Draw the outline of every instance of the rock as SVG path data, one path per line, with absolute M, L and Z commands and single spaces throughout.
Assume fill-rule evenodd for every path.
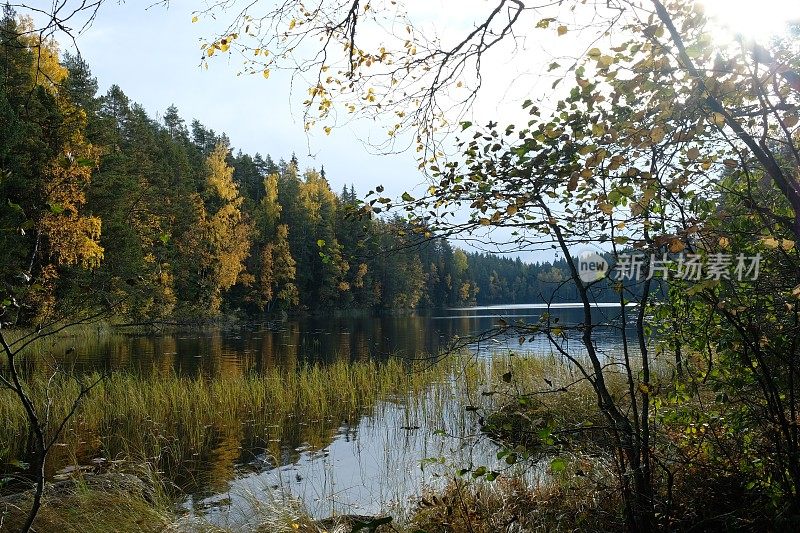
M 315 524 L 320 529 L 329 533 L 350 533 L 354 531 L 362 533 L 378 533 L 387 532 L 391 530 L 389 525 L 392 520 L 392 516 L 376 516 L 354 515 L 340 515 L 316 521 Z

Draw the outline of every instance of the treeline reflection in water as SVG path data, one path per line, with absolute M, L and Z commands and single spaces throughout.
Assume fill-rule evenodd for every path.
M 142 373 L 173 371 L 185 376 L 205 375 L 210 376 L 258 372 L 275 368 L 293 368 L 300 364 L 351 361 L 382 360 L 389 356 L 415 357 L 436 354 L 449 347 L 456 338 L 466 340 L 499 324 L 501 319 L 510 325 L 522 321 L 529 324 L 537 323 L 548 310 L 543 306 L 522 306 L 518 305 L 468 308 L 402 315 L 362 317 L 312 317 L 260 325 L 248 325 L 228 330 L 212 329 L 201 331 L 170 333 L 132 334 L 122 329 L 88 335 L 83 331 L 77 335 L 51 341 L 46 351 L 56 357 L 41 357 L 35 364 L 49 361 L 72 367 L 79 371 L 117 371 L 126 370 Z M 529 336 L 522 345 L 515 330 L 489 341 L 467 342 L 467 349 L 481 356 L 510 352 L 548 355 L 555 352 L 545 335 Z M 609 324 L 596 330 L 596 338 L 601 349 L 612 353 L 621 346 L 619 306 L 607 306 L 594 308 L 593 316 L 596 323 Z M 562 304 L 549 310 L 552 319 L 564 326 L 583 323 L 583 309 Z M 577 332 L 568 330 L 562 345 L 572 353 L 580 354 L 584 351 Z

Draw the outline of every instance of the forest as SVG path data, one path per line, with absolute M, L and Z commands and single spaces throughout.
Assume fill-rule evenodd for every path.
M 3 135 L 0 139 L 0 166 L 6 172 L 0 182 L 2 241 L 2 275 L 23 270 L 39 281 L 23 303 L 29 320 L 50 316 L 65 302 L 93 300 L 121 302 L 119 312 L 137 320 L 173 317 L 209 317 L 238 311 L 252 317 L 267 313 L 340 309 L 389 310 L 570 300 L 575 294 L 560 286 L 568 277 L 565 262 L 528 264 L 516 259 L 455 248 L 445 239 L 419 236 L 400 215 L 361 217 L 358 194 L 352 186 L 333 192 L 323 167 L 304 170 L 295 154 L 287 161 L 235 151 L 225 133 L 218 133 L 195 120 L 187 124 L 174 105 L 156 120 L 114 84 L 102 95 L 85 59 L 67 53 L 61 58 L 55 43 L 44 43 L 45 60 L 39 73 L 36 43 L 21 35 L 13 12 L 6 11 L 2 24 L 2 69 L 6 81 L 0 88 Z
M 733 3 L 710 0 L 496 0 L 442 4 L 407 1 L 322 0 L 312 9 L 304 0 L 211 2 L 203 8 L 159 0 L 139 14 L 130 5 L 64 0 L 46 9 L 25 2 L 5 8 L 0 29 L 0 453 L 0 527 L 21 531 L 203 531 L 473 533 L 556 531 L 798 531 L 800 527 L 800 17 L 796 0 Z M 108 80 L 126 72 L 67 51 L 84 38 L 102 58 L 96 39 L 128 36 L 118 64 L 133 63 L 152 25 L 176 51 L 191 36 L 211 94 L 235 67 L 275 95 L 300 91 L 303 132 L 332 133 L 370 123 L 367 139 L 349 149 L 381 151 L 375 184 L 357 191 L 365 176 L 329 176 L 321 161 L 268 147 L 252 155 L 233 147 L 237 124 L 227 123 L 225 134 L 180 114 L 191 101 L 145 109 Z M 395 196 L 378 183 L 392 154 L 417 150 L 407 183 L 426 182 Z M 184 80 L 172 72 L 145 78 L 153 91 Z M 161 5 L 164 17 L 180 16 L 189 30 L 150 16 Z M 147 60 L 165 67 L 162 49 L 147 48 Z M 552 261 L 524 262 L 532 251 Z

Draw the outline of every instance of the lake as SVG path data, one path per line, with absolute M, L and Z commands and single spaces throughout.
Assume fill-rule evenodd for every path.
M 336 513 L 372 514 L 389 510 L 401 515 L 427 488 L 441 487 L 457 468 L 484 465 L 494 469 L 498 447 L 479 432 L 477 406 L 489 407 L 492 400 L 452 375 L 415 392 L 380 398 L 359 413 L 308 420 L 301 409 L 275 423 L 281 428 L 225 428 L 195 452 L 166 470 L 171 479 L 188 495 L 180 504 L 189 516 L 199 516 L 216 524 L 245 527 L 257 507 L 278 504 L 288 496 L 298 499 L 313 516 L 324 517 Z M 81 372 L 99 371 L 144 376 L 166 374 L 217 381 L 241 375 L 261 375 L 277 369 L 292 369 L 311 364 L 330 365 L 338 362 L 383 361 L 391 356 L 416 357 L 438 353 L 456 338 L 464 339 L 497 325 L 499 321 L 535 323 L 548 309 L 541 305 L 514 305 L 454 309 L 401 316 L 352 317 L 314 317 L 267 325 L 187 333 L 134 335 L 106 329 L 48 340 L 31 365 L 38 370 L 61 366 Z M 509 333 L 481 342 L 465 342 L 466 349 L 479 360 L 502 361 L 522 355 L 558 360 L 562 359 L 541 336 L 520 344 L 518 335 Z M 49 469 L 55 477 L 70 460 L 90 465 L 107 464 L 110 447 L 96 435 L 97 445 L 83 446 L 80 453 L 55 454 Z M 566 327 L 582 322 L 582 309 L 573 303 L 550 307 L 551 319 Z M 598 350 L 612 354 L 621 348 L 618 328 L 597 330 Z M 619 306 L 599 305 L 593 310 L 596 320 L 616 321 Z M 568 335 L 564 347 L 577 356 L 584 352 L 579 340 Z M 536 478 L 542 473 L 530 468 L 526 475 Z
M 330 316 L 308 318 L 223 331 L 211 330 L 188 333 L 133 335 L 120 331 L 77 339 L 74 343 L 59 338 L 59 347 L 70 354 L 58 357 L 59 362 L 81 370 L 151 372 L 170 368 L 189 376 L 200 374 L 212 377 L 219 373 L 242 372 L 256 372 L 264 368 L 302 363 L 383 359 L 391 355 L 411 357 L 438 353 L 456 337 L 465 338 L 496 326 L 501 319 L 510 324 L 518 320 L 533 324 L 548 310 L 546 305 L 516 305 L 472 307 L 406 315 L 386 315 L 367 317 Z M 492 342 L 468 343 L 468 349 L 481 356 L 511 351 L 522 353 L 548 354 L 554 351 L 545 338 L 539 337 L 520 346 L 516 333 L 496 337 Z M 582 322 L 583 312 L 579 304 L 554 304 L 549 310 L 551 317 L 562 325 L 574 325 Z M 596 321 L 619 323 L 619 305 L 595 304 L 593 315 Z M 618 330 L 606 329 L 596 332 L 601 348 L 616 349 L 620 344 Z M 575 338 L 571 348 L 582 353 L 583 348 Z

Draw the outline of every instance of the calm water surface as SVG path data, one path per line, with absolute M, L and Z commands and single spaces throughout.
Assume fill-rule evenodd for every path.
M 182 480 L 190 495 L 183 504 L 186 511 L 224 525 L 245 527 L 255 508 L 290 495 L 300 500 L 314 516 L 323 517 L 336 513 L 370 514 L 393 509 L 399 514 L 428 487 L 440 486 L 456 467 L 494 464 L 497 447 L 478 435 L 477 414 L 465 411 L 465 402 L 480 403 L 480 398 L 465 399 L 469 391 L 459 390 L 455 383 L 434 384 L 422 397 L 381 402 L 358 420 L 343 421 L 323 443 L 281 442 L 281 457 L 271 457 L 265 451 L 269 443 L 253 437 L 221 441 L 193 469 L 190 481 Z M 53 351 L 67 354 L 59 362 L 80 371 L 99 370 L 144 373 L 174 371 L 187 376 L 205 375 L 212 380 L 215 376 L 254 372 L 273 367 L 293 367 L 299 363 L 384 359 L 391 355 L 414 356 L 439 352 L 455 338 L 465 338 L 498 324 L 499 320 L 535 323 L 547 310 L 546 306 L 511 305 L 455 309 L 411 316 L 351 317 L 318 317 L 265 326 L 184 334 L 127 335 L 121 332 L 99 333 L 95 336 L 59 339 Z M 468 344 L 467 348 L 480 357 L 506 356 L 510 351 L 548 357 L 555 352 L 544 338 L 520 345 L 516 333 L 486 341 Z M 582 322 L 582 309 L 572 303 L 550 307 L 551 317 L 568 326 Z M 619 329 L 599 330 L 598 349 L 614 353 L 620 346 Z M 618 319 L 618 306 L 599 306 L 592 311 L 597 321 Z M 576 338 L 564 343 L 571 353 L 579 354 L 584 350 Z M 291 424 L 305 425 L 300 412 Z M 298 436 L 302 431 L 287 431 Z
M 543 305 L 508 305 L 450 309 L 431 313 L 400 316 L 352 317 L 314 317 L 264 326 L 248 327 L 225 331 L 212 331 L 159 335 L 102 334 L 67 347 L 70 355 L 62 361 L 83 370 L 130 370 L 145 372 L 172 369 L 189 376 L 202 374 L 212 377 L 220 373 L 250 371 L 305 362 L 351 361 L 386 358 L 390 355 L 408 356 L 429 355 L 447 347 L 455 337 L 466 338 L 497 325 L 501 319 L 510 324 L 520 320 L 535 324 L 548 309 Z M 515 333 L 506 336 L 468 345 L 469 349 L 482 356 L 513 351 L 517 353 L 549 354 L 554 350 L 542 336 L 521 346 Z M 582 323 L 582 310 L 578 304 L 556 304 L 550 308 L 550 316 L 564 326 Z M 603 329 L 596 331 L 600 349 L 616 350 L 620 343 L 619 330 Z M 599 304 L 593 312 L 596 322 L 619 321 L 619 306 Z M 580 353 L 583 347 L 577 341 L 567 345 L 572 352 Z

